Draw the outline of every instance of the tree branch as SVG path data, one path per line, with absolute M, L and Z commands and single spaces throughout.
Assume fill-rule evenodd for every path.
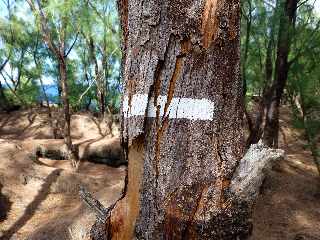
M 110 214 L 113 209 L 118 201 L 111 205 L 107 208 L 104 207 L 103 204 L 93 197 L 92 194 L 85 189 L 84 186 L 80 186 L 79 194 L 81 199 L 88 207 L 91 210 L 96 214 L 97 220 L 102 222 L 103 224 L 106 220 L 106 219 L 110 217 Z
M 64 56 L 66 58 L 69 54 L 73 48 L 78 38 L 79 32 L 77 32 L 76 36 L 71 46 L 67 52 Z
M 251 203 L 255 200 L 260 191 L 259 191 L 265 177 L 267 173 L 272 167 L 275 162 L 279 160 L 284 158 L 285 154 L 283 150 L 277 149 L 271 149 L 259 142 L 258 144 L 252 145 L 248 151 L 245 155 L 241 160 L 231 182 L 230 188 L 233 193 L 241 199 Z
M 9 61 L 9 57 L 1 64 L 0 68 L 0 72 L 2 72 L 2 71 L 8 62 Z
M 52 40 L 50 32 L 47 26 L 47 19 L 41 7 L 39 0 L 37 0 L 38 8 L 38 10 L 36 7 L 33 1 L 31 0 L 26 0 L 30 7 L 32 11 L 40 16 L 40 20 L 41 28 L 43 32 L 43 38 L 45 42 L 54 54 L 58 56 L 60 55 L 60 53 L 57 47 Z

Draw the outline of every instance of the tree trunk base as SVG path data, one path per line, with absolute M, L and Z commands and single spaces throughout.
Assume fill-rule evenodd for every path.
M 270 149 L 260 143 L 251 146 L 246 155 L 242 158 L 230 184 L 229 190 L 225 194 L 226 201 L 218 208 L 213 212 L 205 212 L 206 216 L 202 220 L 198 220 L 196 216 L 196 212 L 190 217 L 174 211 L 171 215 L 167 214 L 163 220 L 165 227 L 163 232 L 159 235 L 153 235 L 153 239 L 206 239 L 221 240 L 248 239 L 252 231 L 252 209 L 266 175 L 272 167 L 274 162 L 284 158 L 284 150 L 278 150 Z M 116 239 L 120 240 L 129 239 L 146 239 L 144 232 L 135 231 L 134 236 L 123 235 L 123 231 L 131 231 L 126 228 L 135 222 L 127 222 L 130 217 L 130 203 L 126 197 L 119 201 L 111 211 L 110 215 L 102 225 L 101 218 L 97 218 L 96 224 L 91 228 L 91 237 L 93 240 Z M 197 202 L 196 211 L 206 208 L 208 206 L 202 206 L 201 199 L 195 200 L 194 196 L 190 196 L 193 202 Z M 209 206 L 208 211 L 213 210 Z M 177 204 L 184 204 L 184 201 Z

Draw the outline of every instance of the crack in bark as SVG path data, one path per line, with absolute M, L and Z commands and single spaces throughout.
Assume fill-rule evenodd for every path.
M 156 68 L 155 75 L 155 81 L 153 86 L 154 96 L 154 105 L 156 108 L 157 104 L 157 100 L 159 95 L 160 95 L 161 85 L 161 76 L 164 66 L 164 62 L 163 60 L 159 60 Z
M 156 118 L 156 128 L 157 130 L 155 148 L 155 170 L 156 186 L 158 186 L 159 170 L 160 149 L 161 145 L 161 140 L 164 133 L 169 123 L 169 115 L 167 115 L 168 110 L 171 102 L 173 98 L 176 84 L 177 80 L 180 78 L 185 55 L 190 51 L 191 47 L 191 43 L 189 39 L 181 41 L 181 49 L 182 55 L 176 57 L 175 67 L 171 78 L 169 82 L 169 87 L 167 93 L 167 100 L 165 104 L 164 111 L 161 122 L 160 124 L 160 106 L 157 106 Z M 157 105 L 157 99 L 159 95 L 160 91 L 160 87 L 161 83 L 160 74 L 163 69 L 162 60 L 158 70 L 158 65 L 156 72 L 156 80 L 154 86 L 155 86 L 154 93 L 155 97 L 154 98 L 154 105 Z
M 197 202 L 196 206 L 192 211 L 190 215 L 190 217 L 187 222 L 187 225 L 185 229 L 182 234 L 182 239 L 188 239 L 192 239 L 192 235 L 191 238 L 190 238 L 190 234 L 192 234 L 192 224 L 195 220 L 195 217 L 197 213 L 200 208 L 201 204 L 203 200 L 203 196 L 206 189 L 208 189 L 208 187 L 204 185 L 202 188 L 201 192 L 198 197 L 196 201 Z
M 180 56 L 178 56 L 176 57 L 175 68 L 172 77 L 169 83 L 169 86 L 167 94 L 167 100 L 164 109 L 164 116 L 166 115 L 171 102 L 174 95 L 175 87 L 177 81 L 181 75 L 181 73 L 183 61 L 184 58 Z
M 225 122 L 223 117 L 219 117 L 218 126 L 217 136 L 217 154 L 219 157 L 218 159 L 219 161 L 217 165 L 218 169 L 218 174 L 215 185 L 218 187 L 219 191 L 219 199 L 217 203 L 219 209 L 223 209 L 226 204 L 224 204 L 228 201 L 225 198 L 226 189 L 227 190 L 230 184 L 230 180 L 226 179 L 226 177 L 224 171 L 225 166 L 224 162 L 226 161 L 223 156 L 222 145 L 223 147 L 223 139 L 221 139 L 221 135 L 223 138 L 223 126 L 220 126 Z M 222 113 L 225 112 L 225 106 L 228 99 L 226 95 L 227 86 L 222 85 L 222 100 L 220 112 Z

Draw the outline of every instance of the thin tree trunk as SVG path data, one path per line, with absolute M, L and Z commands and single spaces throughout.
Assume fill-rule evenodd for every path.
M 102 76 L 103 71 L 100 71 L 99 68 L 98 62 L 95 54 L 95 43 L 92 36 L 90 36 L 89 39 L 90 51 L 90 55 L 93 63 L 95 67 L 95 79 L 98 92 L 98 98 L 100 114 L 103 119 L 106 110 L 105 107 L 106 106 L 105 99 L 105 85 L 104 87 L 105 82 L 104 79 L 106 79 Z
M 100 109 L 100 113 L 102 118 L 103 118 L 106 111 L 105 106 L 105 96 L 103 90 L 101 89 L 102 91 L 99 95 Z
M 107 239 L 167 239 L 245 239 L 251 232 L 251 214 L 252 198 L 240 197 L 240 192 L 247 196 L 241 189 L 247 190 L 252 188 L 242 186 L 237 168 L 244 153 L 244 144 L 242 123 L 243 115 L 243 94 L 240 73 L 239 25 L 240 1 L 182 1 L 156 0 L 149 1 L 137 0 L 120 0 L 119 5 L 126 52 L 124 61 L 123 78 L 125 86 L 122 104 L 122 133 L 128 144 L 128 173 L 123 197 L 111 209 L 105 211 L 106 223 L 98 226 L 105 226 L 104 233 Z M 101 231 L 93 228 L 93 239 L 103 239 L 97 232 Z M 259 191 L 255 188 L 250 196 L 254 195 Z M 261 174 L 257 173 L 260 180 Z
M 250 16 L 246 17 L 246 36 L 244 54 L 242 66 L 242 72 L 243 90 L 243 95 L 246 96 L 247 88 L 246 69 L 248 56 L 249 48 L 250 37 L 252 21 L 252 6 L 251 1 L 248 1 L 249 7 L 249 15 Z
M 62 94 L 61 96 L 63 105 L 64 123 L 64 140 L 66 145 L 68 149 L 68 157 L 72 160 L 76 160 L 77 158 L 76 154 L 75 154 L 72 142 L 71 135 L 71 121 L 69 104 L 68 91 L 67 74 L 66 63 L 64 58 L 60 57 L 59 60 L 59 67 L 60 81 L 62 90 Z
M 44 95 L 47 106 L 47 111 L 48 119 L 50 123 L 50 126 L 53 132 L 53 136 L 55 140 L 56 139 L 58 138 L 57 130 L 57 126 L 55 126 L 54 122 L 56 121 L 53 118 L 52 111 L 50 105 L 49 99 L 46 93 L 46 92 L 43 81 L 41 75 L 39 79 L 40 80 L 40 84 Z
M 0 110 L 8 110 L 6 109 L 10 106 L 8 106 L 8 102 L 3 89 L 1 82 L 0 83 Z
M 272 78 L 273 68 L 272 59 L 273 37 L 273 29 L 270 34 L 270 38 L 268 42 L 266 58 L 265 67 L 265 80 L 262 94 L 262 98 L 254 98 L 254 107 L 250 114 L 246 110 L 246 116 L 248 120 L 249 126 L 249 135 L 247 139 L 246 144 L 247 149 L 253 144 L 257 144 L 261 138 L 263 134 L 263 126 L 265 115 L 267 104 L 271 96 L 270 95 L 272 92 L 270 88 L 270 84 L 272 83 Z M 274 27 L 272 25 L 272 30 Z
M 274 36 L 276 21 L 278 13 L 279 4 L 281 0 L 276 0 L 276 7 L 271 18 L 270 33 L 268 37 L 268 42 L 266 51 L 265 66 L 265 76 L 263 85 L 262 90 L 262 97 L 258 99 L 254 99 L 254 108 L 252 114 L 246 113 L 248 119 L 249 125 L 249 136 L 246 142 L 247 149 L 253 144 L 257 144 L 263 136 L 265 119 L 265 115 L 267 110 L 267 104 L 270 98 L 271 98 L 270 94 L 272 94 L 271 87 L 272 84 L 273 68 L 272 56 L 275 45 L 274 46 L 275 39 L 274 41 L 275 36 Z
M 56 58 L 58 65 L 59 74 L 58 91 L 60 96 L 60 100 L 59 104 L 63 103 L 64 125 L 64 138 L 67 149 L 66 157 L 70 159 L 74 167 L 77 167 L 78 152 L 74 146 L 73 147 L 71 136 L 70 111 L 68 95 L 67 69 L 67 62 L 66 64 L 67 57 L 74 45 L 73 43 L 70 48 L 67 52 L 65 47 L 66 29 L 66 20 L 64 16 L 60 17 L 61 25 L 59 29 L 59 43 L 60 44 L 56 45 L 51 36 L 50 28 L 49 28 L 46 15 L 42 8 L 40 1 L 26 0 L 35 15 L 39 17 L 41 26 L 43 41 L 47 44 L 48 48 Z
M 27 106 L 28 104 L 17 94 L 16 90 L 12 88 L 10 84 L 6 78 L 3 73 L 0 73 L 1 74 L 3 79 L 5 82 L 7 87 L 10 91 L 23 106 Z
M 287 80 L 288 76 L 289 67 L 288 58 L 290 50 L 292 36 L 292 32 L 294 28 L 295 24 L 297 6 L 298 2 L 297 0 L 286 0 L 281 3 L 281 8 L 283 8 L 283 14 L 281 14 L 279 31 L 277 47 L 277 56 L 275 68 L 275 76 L 274 81 L 270 90 L 271 93 L 267 103 L 266 121 L 264 129 L 264 141 L 267 146 L 278 148 L 279 122 L 279 109 L 281 100 Z

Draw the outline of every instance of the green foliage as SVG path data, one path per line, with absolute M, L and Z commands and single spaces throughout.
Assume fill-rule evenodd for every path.
M 22 81 L 19 87 L 16 91 L 16 95 L 11 92 L 10 90 L 6 90 L 5 93 L 9 101 L 12 103 L 20 105 L 21 104 L 31 105 L 38 102 L 39 100 L 38 98 L 40 94 L 40 87 L 35 82 L 26 80 L 27 79 L 22 79 Z M 15 97 L 19 95 L 19 98 Z
M 92 101 L 91 109 L 96 109 L 98 99 L 97 94 L 98 89 L 97 80 L 94 71 L 95 67 L 90 56 L 90 46 L 87 37 L 94 39 L 95 49 L 94 54 L 100 66 L 103 78 L 103 83 L 106 90 L 106 102 L 113 108 L 119 105 L 120 88 L 119 75 L 121 53 L 120 48 L 120 30 L 115 0 L 103 1 L 99 0 L 87 1 L 70 0 L 66 1 L 51 0 L 47 1 L 40 1 L 47 23 L 49 33 L 55 45 L 59 47 L 59 41 L 62 36 L 65 40 L 65 55 L 71 49 L 67 62 L 67 72 L 69 87 L 69 99 L 72 108 L 79 110 L 86 107 Z M 7 65 L 1 73 L 0 78 L 2 85 L 6 88 L 5 92 L 11 100 L 20 104 L 32 104 L 44 100 L 41 81 L 46 85 L 53 84 L 59 88 L 59 72 L 56 58 L 44 42 L 42 36 L 40 16 L 37 12 L 33 12 L 26 1 L 9 1 L 0 2 L 0 65 L 9 57 Z M 53 100 L 60 102 L 58 95 Z M 37 1 L 33 1 L 37 7 Z M 90 85 L 90 89 L 86 91 Z
M 284 10 L 285 0 L 273 0 L 269 1 L 251 0 L 245 0 L 241 2 L 242 17 L 241 20 L 241 65 L 242 75 L 246 89 L 246 105 L 249 110 L 251 106 L 250 101 L 253 95 L 263 96 L 267 92 L 274 82 L 276 75 L 275 73 L 278 42 L 281 43 L 281 31 L 288 31 L 289 46 L 281 46 L 282 50 L 287 47 L 289 52 L 287 69 L 288 73 L 288 77 L 284 94 L 283 100 L 291 103 L 293 115 L 292 123 L 294 127 L 304 130 L 308 145 L 313 153 L 315 154 L 320 133 L 320 70 L 319 66 L 320 58 L 320 18 L 315 12 L 313 1 L 299 1 L 296 18 L 295 25 L 283 30 L 280 26 L 281 20 L 284 20 L 285 13 Z

